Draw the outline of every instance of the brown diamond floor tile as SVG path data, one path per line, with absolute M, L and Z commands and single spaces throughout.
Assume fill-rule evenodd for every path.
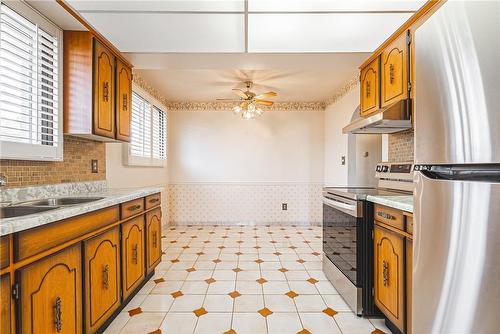
M 223 246 L 220 246 L 217 248 L 221 249 L 225 249 L 227 247 Z
M 173 263 L 177 263 L 180 261 L 178 259 L 174 259 L 170 261 Z
M 242 271 L 242 269 L 240 268 L 236 268 L 232 269 L 232 270 L 237 273 Z
M 262 284 L 269 282 L 267 280 L 263 278 L 260 278 L 256 280 L 257 283 Z
M 286 295 L 291 298 L 293 299 L 294 298 L 298 296 L 298 294 L 297 293 L 293 291 L 290 291 L 285 294 Z
M 237 252 L 234 254 L 239 256 L 244 254 L 240 252 Z
M 314 252 L 310 254 L 317 256 L 321 255 L 321 254 L 317 252 Z
M 154 283 L 158 284 L 159 283 L 165 282 L 165 279 L 163 278 L 157 278 L 159 279 L 155 279 L 154 282 Z
M 142 309 L 139 307 L 132 309 L 128 311 L 130 317 L 137 315 L 141 313 L 142 313 Z
M 334 310 L 329 307 L 322 311 L 322 312 L 332 317 L 336 315 L 338 312 Z
M 276 241 L 272 240 L 274 241 L 270 241 L 270 243 L 275 244 L 278 242 Z
M 312 334 L 311 332 L 304 328 L 304 329 L 296 333 L 299 334 Z
M 223 333 L 224 334 L 237 334 L 237 332 L 232 329 L 229 330 Z
M 185 249 L 189 249 L 191 247 L 187 246 L 184 246 L 181 248 Z
M 219 259 L 215 259 L 211 262 L 218 263 L 223 262 Z
M 372 334 L 386 334 L 385 332 L 377 328 L 375 330 L 370 333 Z
M 211 284 L 216 282 L 216 280 L 212 278 L 208 278 L 210 279 L 206 279 L 205 281 L 207 284 Z
M 233 299 L 238 297 L 242 295 L 237 291 L 234 291 L 228 294 L 228 295 L 233 298 Z
M 276 253 L 272 253 L 277 256 L 279 256 L 283 254 L 279 252 L 274 252 Z
M 259 259 L 255 260 L 254 262 L 259 264 L 265 262 L 263 260 Z
M 266 317 L 274 313 L 269 309 L 265 307 L 265 308 L 262 309 L 257 312 L 262 315 L 264 317 Z
M 169 243 L 173 244 L 178 242 L 177 241 L 172 241 Z
M 302 264 L 306 262 L 306 261 L 302 259 L 298 259 L 300 260 L 295 261 Z
M 297 247 L 293 246 L 288 247 L 291 249 L 297 249 Z
M 252 248 L 258 249 L 262 248 L 260 246 L 256 246 Z
M 289 270 L 285 268 L 281 268 L 277 270 L 281 272 L 284 273 L 288 271 Z
M 201 308 L 194 310 L 193 313 L 198 317 L 202 316 L 208 313 L 206 309 L 202 307 Z
M 303 243 L 309 244 L 311 242 L 309 241 L 305 240 L 307 241 L 303 241 Z
M 149 334 L 162 334 L 162 333 L 161 329 L 157 329 L 157 330 L 147 333 Z
M 307 279 L 307 280 L 309 283 L 314 284 L 318 283 L 319 281 L 314 278 L 310 277 L 312 278 Z
M 180 297 L 184 295 L 181 291 L 177 291 L 172 293 L 171 294 L 171 295 L 174 299 Z
M 196 255 L 201 256 L 201 255 L 205 255 L 205 253 L 203 252 L 200 252 L 196 253 Z
M 192 272 L 196 271 L 196 269 L 192 267 L 185 270 L 188 272 Z

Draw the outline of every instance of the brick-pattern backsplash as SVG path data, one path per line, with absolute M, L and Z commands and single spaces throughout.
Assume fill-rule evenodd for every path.
M 410 130 L 393 134 L 389 134 L 389 143 L 388 158 L 389 162 L 397 162 L 414 161 L 414 133 L 413 129 Z
M 64 161 L 47 161 L 11 160 L 0 160 L 0 173 L 7 177 L 7 187 L 19 187 L 70 182 L 77 182 L 106 180 L 105 143 L 69 136 L 64 136 Z M 99 173 L 91 173 L 91 162 L 92 158 L 98 160 Z

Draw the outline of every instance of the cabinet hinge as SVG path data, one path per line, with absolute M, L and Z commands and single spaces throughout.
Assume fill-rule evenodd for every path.
M 406 37 L 406 41 L 407 45 L 410 45 L 412 40 L 411 33 L 408 29 Z
M 408 82 L 408 84 L 407 88 L 408 92 L 410 92 L 412 88 L 411 82 Z
M 374 296 L 374 287 L 372 287 L 371 290 L 371 295 Z
M 15 283 L 12 288 L 12 296 L 15 300 L 19 300 L 19 284 L 17 283 Z
M 122 239 L 122 232 L 120 229 L 119 234 L 119 241 L 123 240 Z

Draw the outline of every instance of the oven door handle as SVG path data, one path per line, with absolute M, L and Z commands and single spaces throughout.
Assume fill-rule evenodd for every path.
M 349 204 L 336 200 L 329 198 L 323 197 L 323 203 L 328 206 L 332 207 L 356 217 L 357 215 L 357 204 Z

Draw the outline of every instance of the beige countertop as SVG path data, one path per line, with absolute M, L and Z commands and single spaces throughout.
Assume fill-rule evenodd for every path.
M 408 212 L 413 213 L 413 196 L 411 195 L 384 196 L 372 196 L 367 196 L 367 200 L 371 202 L 387 206 L 393 208 Z

